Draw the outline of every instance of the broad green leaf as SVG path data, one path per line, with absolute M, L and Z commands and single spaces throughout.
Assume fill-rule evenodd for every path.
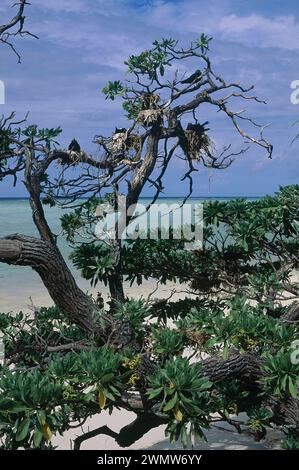
M 297 389 L 293 381 L 292 380 L 292 379 L 289 375 L 289 381 L 288 379 L 289 385 L 289 392 L 292 397 L 295 398 L 297 397 Z
M 25 418 L 21 423 L 18 428 L 18 430 L 16 436 L 16 440 L 17 442 L 21 441 L 25 439 L 29 431 L 31 420 L 30 418 Z
M 177 391 L 172 398 L 167 403 L 162 410 L 166 412 L 174 408 L 178 400 L 178 398 Z
M 223 349 L 223 359 L 225 359 L 225 361 L 228 357 L 229 350 L 228 349 L 228 345 L 226 342 Z
M 34 447 L 37 448 L 39 447 L 42 440 L 43 436 L 42 432 L 37 428 L 36 427 L 33 438 Z

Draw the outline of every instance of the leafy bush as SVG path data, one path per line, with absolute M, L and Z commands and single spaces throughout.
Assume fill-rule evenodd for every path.
M 160 409 L 162 413 L 170 416 L 171 420 L 167 427 L 166 432 L 172 441 L 180 438 L 185 447 L 188 441 L 187 424 L 190 424 L 190 436 L 194 435 L 202 437 L 204 436 L 202 428 L 209 428 L 209 414 L 214 411 L 215 404 L 209 391 L 212 387 L 212 383 L 202 376 L 201 366 L 197 364 L 190 365 L 189 360 L 177 357 L 174 357 L 166 362 L 163 368 L 149 378 L 149 389 L 147 393 L 150 399 L 154 399 L 161 398 Z
M 293 364 L 291 360 L 290 350 L 289 352 L 278 351 L 275 356 L 268 354 L 266 356 L 266 361 L 264 368 L 267 374 L 264 379 L 265 386 L 267 391 L 272 393 L 277 396 L 288 395 L 296 398 L 298 393 L 299 379 L 299 364 Z

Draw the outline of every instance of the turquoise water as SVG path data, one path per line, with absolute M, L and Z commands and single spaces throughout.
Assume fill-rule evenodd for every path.
M 9 266 L 0 262 L 0 312 L 9 294 L 10 298 L 16 297 L 17 298 L 23 297 L 28 299 L 32 292 L 39 292 L 44 289 L 42 284 L 36 273 L 30 267 L 25 267 Z M 28 200 L 24 199 L 0 199 L 0 238 L 10 234 L 19 233 L 34 236 L 39 236 L 32 220 L 31 211 Z M 48 222 L 54 234 L 60 234 L 61 230 L 60 221 L 60 217 L 64 211 L 55 207 L 53 209 L 46 206 L 45 211 Z M 71 250 L 64 238 L 61 236 L 58 237 L 58 244 L 66 260 L 67 260 Z M 182 202 L 181 198 L 163 198 L 161 202 L 170 204 Z M 74 273 L 76 278 L 80 277 L 72 265 L 70 261 L 67 262 Z M 205 200 L 209 198 L 194 198 L 193 201 Z M 144 199 L 139 201 L 148 204 L 149 200 Z M 231 199 L 229 198 L 216 198 L 219 199 Z
M 10 234 L 21 233 L 26 235 L 39 236 L 32 220 L 31 211 L 28 200 L 18 200 L 0 200 L 0 238 Z M 0 282 L 8 277 L 9 277 L 11 282 L 16 282 L 20 281 L 25 282 L 30 281 L 32 277 L 32 271 L 30 268 L 9 266 L 2 263 L 0 263 Z M 48 222 L 52 230 L 55 234 L 59 234 L 61 229 L 59 218 L 62 212 L 60 209 L 54 208 L 51 209 L 46 207 L 45 210 Z M 62 237 L 59 237 L 58 242 L 65 256 L 69 254 L 70 250 Z
M 15 311 L 20 308 L 25 309 L 30 304 L 29 297 L 32 296 L 34 302 L 40 297 L 47 296 L 47 293 L 38 275 L 29 267 L 10 266 L 0 262 L 0 311 Z M 31 211 L 28 200 L 22 199 L 0 199 L 0 238 L 10 234 L 19 233 L 34 236 L 39 236 L 32 220 Z M 59 234 L 61 229 L 59 218 L 62 212 L 61 209 L 45 207 L 47 219 L 52 230 L 55 234 Z M 58 237 L 58 243 L 66 259 L 71 251 L 63 237 Z M 74 268 L 70 266 L 77 278 L 80 274 L 75 272 Z

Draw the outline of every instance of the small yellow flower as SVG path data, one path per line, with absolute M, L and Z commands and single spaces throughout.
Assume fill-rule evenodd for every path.
M 131 375 L 127 383 L 130 385 L 135 386 L 137 382 L 138 382 L 140 378 L 138 374 L 135 373 Z
M 131 359 L 126 358 L 123 363 L 123 367 L 128 368 L 131 370 L 132 370 L 136 369 L 139 364 L 141 359 L 141 355 L 139 354 L 137 354 L 134 358 L 130 360 Z

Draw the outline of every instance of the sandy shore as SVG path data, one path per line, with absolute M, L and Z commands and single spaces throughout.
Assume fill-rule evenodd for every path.
M 25 279 L 21 284 L 9 284 L 6 280 L 5 284 L 0 284 L 0 311 L 5 312 L 17 312 L 21 310 L 25 312 L 29 311 L 32 303 L 37 307 L 44 306 L 48 307 L 54 304 L 40 278 L 34 275 L 34 279 L 27 283 Z M 134 285 L 130 286 L 129 282 L 125 282 L 124 285 L 126 296 L 130 298 L 148 298 L 149 294 L 153 298 L 168 298 L 173 289 L 177 292 L 172 296 L 172 300 L 177 300 L 188 295 L 182 291 L 187 289 L 187 285 L 181 285 L 173 283 L 169 283 L 161 286 L 156 290 L 156 282 L 153 280 L 148 280 L 143 282 L 142 286 Z M 109 300 L 108 288 L 104 284 L 94 289 L 90 287 L 90 283 L 81 278 L 76 280 L 81 289 L 95 296 L 100 291 L 106 304 Z
M 265 442 L 258 443 L 246 435 L 240 435 L 230 426 L 225 423 L 218 423 L 217 426 L 213 426 L 206 432 L 207 442 L 203 441 L 196 441 L 190 448 L 202 450 L 265 450 L 273 448 L 277 448 L 279 437 L 272 432 Z M 106 425 L 115 432 L 119 432 L 121 428 L 127 425 L 135 419 L 134 413 L 126 411 L 115 410 L 110 417 L 107 411 L 95 416 L 94 416 L 83 425 L 83 432 L 86 433 L 95 430 L 100 427 Z M 150 431 L 140 439 L 130 446 L 130 449 L 135 450 L 141 449 L 169 450 L 182 449 L 180 442 L 175 443 L 171 443 L 164 437 L 165 426 L 162 425 Z M 122 449 L 113 438 L 102 434 L 91 438 L 85 441 L 81 445 L 81 450 L 117 450 Z M 53 442 L 60 449 L 72 449 L 73 445 L 73 441 L 78 435 L 82 435 L 82 430 L 79 428 L 68 432 L 62 437 L 54 437 Z

